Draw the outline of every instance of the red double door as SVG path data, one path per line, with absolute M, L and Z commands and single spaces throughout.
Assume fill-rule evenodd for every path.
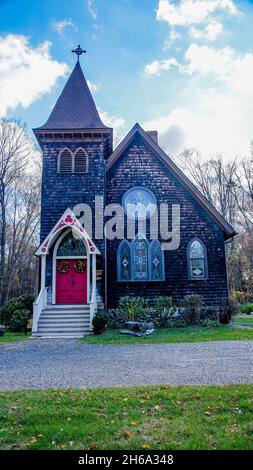
M 87 260 L 69 259 L 58 259 L 56 262 L 56 304 L 87 304 Z

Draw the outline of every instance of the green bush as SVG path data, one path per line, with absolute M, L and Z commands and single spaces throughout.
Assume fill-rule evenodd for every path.
M 232 317 L 236 315 L 238 313 L 239 309 L 238 305 L 233 299 L 227 298 L 223 298 L 220 305 L 219 312 L 219 320 L 221 324 L 229 324 L 231 321 Z
M 16 310 L 12 315 L 8 327 L 9 331 L 14 332 L 27 332 L 27 328 L 28 322 L 30 318 L 30 311 L 27 309 L 22 309 L 20 310 Z
M 218 327 L 220 326 L 220 324 L 218 320 L 213 320 L 209 318 L 206 318 L 200 321 L 200 326 L 203 327 L 209 328 Z
M 14 298 L 9 301 L 1 308 L 0 313 L 0 323 L 1 323 L 8 328 L 9 328 L 10 324 L 12 320 L 12 317 L 17 310 L 28 310 L 30 315 L 29 318 L 33 317 L 32 316 L 34 297 L 32 294 L 25 294 L 21 296 Z
M 156 315 L 156 322 L 159 327 L 162 328 L 166 327 L 171 326 L 172 316 L 175 312 L 176 308 L 173 303 L 173 301 L 171 297 L 163 296 L 161 296 L 156 299 L 154 307 Z
M 203 305 L 202 297 L 196 294 L 192 294 L 190 295 L 186 295 L 183 300 L 182 305 L 184 309 L 184 315 L 186 322 L 190 325 L 197 325 L 200 319 L 201 312 Z
M 147 319 L 149 312 L 148 304 L 146 299 L 139 297 L 135 297 L 125 296 L 120 299 L 119 304 L 119 311 L 121 316 L 126 318 L 127 321 L 143 321 Z
M 108 310 L 107 317 L 107 325 L 109 329 L 117 329 L 123 327 L 123 326 L 128 320 L 126 314 L 125 314 L 118 308 L 114 309 L 112 309 Z
M 249 304 L 241 305 L 240 308 L 240 312 L 246 314 L 251 315 L 249 314 L 253 313 L 253 303 L 247 303 Z
M 106 314 L 102 313 L 99 313 L 95 315 L 92 321 L 94 335 L 100 335 L 104 333 L 107 325 L 108 318 Z

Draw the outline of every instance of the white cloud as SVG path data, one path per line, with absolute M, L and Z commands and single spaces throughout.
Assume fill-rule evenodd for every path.
M 15 109 L 19 104 L 25 108 L 29 106 L 44 94 L 50 91 L 54 86 L 58 78 L 65 75 L 68 70 L 67 65 L 52 59 L 50 52 L 51 42 L 45 41 L 36 47 L 32 47 L 29 43 L 29 39 L 26 36 L 10 34 L 4 37 L 0 37 L 0 117 L 4 117 L 9 109 Z
M 197 148 L 206 157 L 214 156 L 218 153 L 223 154 L 226 159 L 239 155 L 247 155 L 252 137 L 252 130 L 250 124 L 250 119 L 251 111 L 245 102 L 240 104 L 237 98 L 233 99 L 232 97 L 210 91 L 199 96 L 199 101 L 192 102 L 190 107 L 177 107 L 172 112 L 153 121 L 142 124 L 146 130 L 150 130 L 157 129 L 159 133 L 159 144 L 170 154 L 178 154 L 185 148 Z
M 239 93 L 244 95 L 252 93 L 253 95 L 253 82 L 252 78 L 253 74 L 253 53 L 238 54 L 235 50 L 228 47 L 220 49 L 216 49 L 205 45 L 201 46 L 192 43 L 185 53 L 185 57 L 188 63 L 185 67 L 181 67 L 181 71 L 184 71 L 191 75 L 204 76 L 212 76 L 216 81 L 224 84 L 235 93 Z
M 126 122 L 125 121 L 122 117 L 118 117 L 113 115 L 111 116 L 105 111 L 103 111 L 99 108 L 98 107 L 99 114 L 103 123 L 109 127 L 113 127 L 116 131 L 121 128 L 125 126 Z
M 95 5 L 95 1 L 93 0 L 87 0 L 87 7 L 89 12 L 93 19 L 96 19 L 97 17 L 97 11 Z
M 77 31 L 78 30 L 76 26 L 71 19 L 70 17 L 69 19 L 65 19 L 58 21 L 54 21 L 52 25 L 52 29 L 58 33 L 58 34 L 62 34 L 65 30 L 67 27 L 71 27 Z
M 96 84 L 88 80 L 87 81 L 87 82 L 91 92 L 94 93 L 95 93 L 101 88 L 101 84 Z
M 169 50 L 176 40 L 181 39 L 181 35 L 174 29 L 172 29 L 169 35 L 168 39 L 165 40 L 163 48 L 163 51 L 165 51 Z
M 197 147 L 204 155 L 213 155 L 218 152 L 222 153 L 227 157 L 239 154 L 248 154 L 250 143 L 253 137 L 252 125 L 253 99 L 253 54 L 249 53 L 241 54 L 230 48 L 218 49 L 204 45 L 191 44 L 185 54 L 185 65 L 179 64 L 180 72 L 193 77 L 194 81 L 190 80 L 184 88 L 184 94 L 188 97 L 187 106 L 177 107 L 170 113 L 144 125 L 148 129 L 158 129 L 160 133 L 160 142 L 169 152 L 178 153 L 186 147 Z
M 224 28 L 223 29 L 223 24 L 215 20 L 213 20 L 213 21 L 206 25 L 204 29 L 199 29 L 195 27 L 191 27 L 189 33 L 191 37 L 195 39 L 199 39 L 211 41 L 215 41 L 223 32 Z
M 172 66 L 179 66 L 179 65 L 175 58 L 170 58 L 172 59 L 162 60 L 156 60 L 146 65 L 144 69 L 144 74 L 147 78 L 154 75 L 158 76 L 160 75 L 162 71 L 169 71 Z
M 211 16 L 217 11 L 222 10 L 232 15 L 238 15 L 239 12 L 233 0 L 181 0 L 176 3 L 171 0 L 159 0 L 158 10 L 156 16 L 158 20 L 167 22 L 170 26 L 187 26 L 195 24 L 199 24 L 208 22 Z

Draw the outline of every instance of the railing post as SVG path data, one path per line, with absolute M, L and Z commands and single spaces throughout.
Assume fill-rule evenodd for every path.
M 96 254 L 92 254 L 92 291 L 90 309 L 90 328 L 91 332 L 93 328 L 92 326 L 92 322 L 95 312 L 96 314 L 97 308 L 96 289 Z

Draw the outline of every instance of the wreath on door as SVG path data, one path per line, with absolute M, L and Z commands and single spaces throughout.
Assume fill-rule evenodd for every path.
M 58 265 L 57 267 L 57 271 L 60 273 L 68 273 L 70 269 L 70 265 L 69 262 L 65 261 L 61 261 Z
M 74 265 L 74 270 L 79 273 L 81 273 L 85 272 L 86 267 L 86 263 L 83 261 L 77 261 Z

